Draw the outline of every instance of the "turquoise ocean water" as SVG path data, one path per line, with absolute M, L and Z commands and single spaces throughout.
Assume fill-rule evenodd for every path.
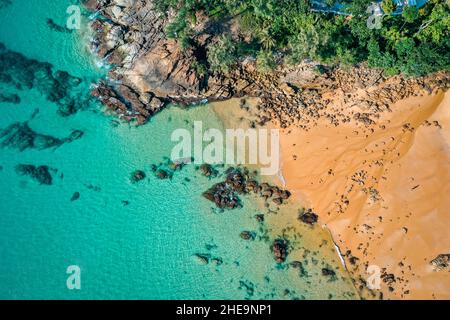
M 239 237 L 240 231 L 249 230 L 263 233 L 253 215 L 260 212 L 256 201 L 246 200 L 242 209 L 218 213 L 201 194 L 215 182 L 198 174 L 193 166 L 188 166 L 169 180 L 158 180 L 151 174 L 150 165 L 164 161 L 171 151 L 170 133 L 177 128 L 191 128 L 194 119 L 202 121 L 210 127 L 221 128 L 222 124 L 210 107 L 201 107 L 185 110 L 173 107 L 161 113 L 145 126 L 136 128 L 104 114 L 96 103 L 69 117 L 58 116 L 56 103 L 49 102 L 36 88 L 18 90 L 0 82 L 0 93 L 17 93 L 22 101 L 18 104 L 0 102 L 0 129 L 13 123 L 26 121 L 35 132 L 60 138 L 67 137 L 74 129 L 85 132 L 82 138 L 55 148 L 42 150 L 30 149 L 20 152 L 17 148 L 0 148 L 0 298 L 5 299 L 160 299 L 329 298 L 349 298 L 352 289 L 338 269 L 339 260 L 314 255 L 306 266 L 310 276 L 300 277 L 297 269 L 275 263 L 270 250 L 270 242 L 262 241 L 247 242 Z M 66 8 L 77 1 L 63 0 L 15 0 L 0 9 L 0 41 L 11 51 L 19 52 L 28 58 L 50 63 L 55 70 L 64 70 L 84 81 L 70 93 L 82 100 L 88 95 L 90 84 L 105 76 L 106 71 L 86 49 L 86 30 L 70 33 L 52 31 L 46 22 L 49 17 L 62 26 L 66 23 Z M 58 170 L 53 176 L 53 185 L 41 185 L 27 177 L 17 175 L 14 168 L 18 163 L 50 166 Z M 81 290 L 68 290 L 66 269 L 70 264 L 81 267 Z M 336 269 L 338 281 L 328 281 L 320 275 L 320 266 L 325 263 Z M 224 263 L 203 265 L 192 256 L 199 253 L 220 259 Z M 145 170 L 147 178 L 136 185 L 130 182 L 130 174 L 137 169 Z M 70 201 L 76 191 L 81 197 L 76 201 Z M 278 232 L 271 227 L 269 218 L 269 234 Z

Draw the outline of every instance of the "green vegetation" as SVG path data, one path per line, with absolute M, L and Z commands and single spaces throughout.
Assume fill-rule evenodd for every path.
M 196 25 L 208 18 L 211 25 L 217 26 L 214 30 L 221 35 L 218 40 L 207 48 L 207 58 L 200 62 L 208 71 L 227 73 L 239 57 L 252 56 L 256 58 L 259 69 L 266 70 L 276 67 L 275 56 L 283 57 L 285 63 L 296 64 L 307 58 L 326 64 L 337 64 L 347 66 L 367 61 L 370 67 L 385 69 L 387 75 L 402 73 L 409 76 L 418 76 L 441 70 L 450 70 L 450 35 L 450 7 L 448 1 L 436 0 L 429 0 L 425 6 L 418 10 L 414 7 L 406 7 L 401 15 L 387 15 L 383 17 L 381 29 L 369 29 L 366 24 L 370 13 L 366 12 L 373 0 L 342 0 L 351 16 L 346 16 L 311 12 L 309 0 L 157 0 L 158 7 L 163 13 L 172 8 L 177 14 L 166 30 L 169 37 L 178 39 L 183 48 L 196 47 L 195 38 Z M 387 13 L 396 10 L 392 0 L 383 0 L 381 5 Z M 238 37 L 231 31 L 230 23 L 239 22 L 240 31 L 242 36 Z

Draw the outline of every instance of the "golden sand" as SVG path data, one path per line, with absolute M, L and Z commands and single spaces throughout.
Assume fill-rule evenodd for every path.
M 450 139 L 450 93 L 441 93 L 409 98 L 390 106 L 392 112 L 384 112 L 371 128 L 352 122 L 334 126 L 325 119 L 319 120 L 318 125 L 307 131 L 293 127 L 281 130 L 281 173 L 279 182 L 292 192 L 294 203 L 311 209 L 319 215 L 321 224 L 330 231 L 335 242 L 343 255 L 350 249 L 352 256 L 357 258 L 355 265 L 346 260 L 346 266 L 356 279 L 367 279 L 366 266 L 378 266 L 382 274 L 393 274 L 395 282 L 381 281 L 382 298 L 399 299 L 450 299 L 450 278 L 448 270 L 435 271 L 429 263 L 438 255 L 450 253 Z M 234 128 L 247 125 L 251 115 L 237 107 L 240 101 L 236 100 L 215 105 L 216 112 L 223 120 L 226 127 Z M 291 222 L 295 226 L 296 213 L 292 211 Z M 337 97 L 335 103 L 342 103 Z
M 355 273 L 367 277 L 365 266 L 373 265 L 386 269 L 386 274 L 393 273 L 396 279 L 390 291 L 383 281 L 381 287 L 385 298 L 428 299 L 450 299 L 450 279 L 448 271 L 435 272 L 428 263 L 440 253 L 450 253 L 450 235 L 450 146 L 450 94 L 439 93 L 435 95 L 409 98 L 391 106 L 392 111 L 383 114 L 373 132 L 350 123 L 334 127 L 324 121 L 307 132 L 293 128 L 282 131 L 282 171 L 287 183 L 287 187 L 301 203 L 307 203 L 320 217 L 320 222 L 330 229 L 335 240 L 343 253 L 350 249 L 353 256 L 358 258 L 359 269 Z

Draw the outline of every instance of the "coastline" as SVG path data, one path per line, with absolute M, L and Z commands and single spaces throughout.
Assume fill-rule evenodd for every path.
M 389 106 L 391 112 L 382 113 L 376 124 L 370 127 L 361 126 L 354 122 L 338 126 L 332 125 L 324 119 L 308 131 L 292 126 L 281 130 L 281 176 L 286 177 L 285 183 L 278 177 L 272 177 L 271 182 L 285 187 L 292 192 L 291 221 L 275 222 L 280 224 L 292 222 L 296 217 L 293 208 L 308 207 L 319 215 L 319 221 L 324 231 L 329 233 L 344 269 L 349 271 L 361 296 L 370 299 L 377 298 L 376 291 L 368 290 L 362 281 L 368 278 L 367 267 L 373 265 L 380 267 L 382 298 L 395 299 L 407 297 L 411 299 L 448 299 L 448 293 L 435 289 L 450 285 L 445 271 L 434 271 L 430 262 L 440 254 L 446 253 L 447 232 L 450 220 L 444 213 L 449 204 L 444 195 L 449 192 L 433 195 L 437 182 L 443 189 L 448 181 L 450 152 L 448 145 L 450 138 L 450 115 L 448 110 L 450 94 L 440 91 L 431 94 L 422 92 L 417 96 L 401 100 Z M 213 104 L 217 115 L 227 127 L 244 126 L 252 117 L 252 113 L 239 108 L 239 98 Z M 248 99 L 250 105 L 254 108 L 259 99 Z M 440 221 L 432 224 L 425 223 L 429 218 Z M 412 181 L 405 181 L 413 177 L 414 185 L 407 190 Z M 418 188 L 423 195 L 412 195 Z M 343 101 L 337 100 L 333 103 L 346 105 Z M 433 211 L 439 211 L 436 217 Z M 429 204 L 421 205 L 425 201 Z M 394 275 L 392 282 L 390 275 Z
M 325 121 L 307 132 L 293 128 L 284 129 L 281 135 L 283 170 L 287 182 L 286 186 L 292 193 L 295 200 L 309 205 L 319 215 L 321 224 L 328 228 L 339 246 L 355 279 L 367 277 L 366 268 L 370 265 L 379 265 L 383 280 L 381 286 L 384 297 L 395 299 L 406 297 L 412 299 L 446 299 L 449 293 L 438 289 L 450 286 L 448 277 L 444 271 L 439 272 L 433 271 L 430 263 L 437 255 L 446 253 L 450 220 L 444 213 L 450 202 L 444 196 L 448 194 L 449 160 L 449 115 L 448 108 L 450 97 L 448 93 L 440 92 L 402 100 L 391 106 L 391 112 L 382 115 L 373 133 L 364 135 L 365 129 L 351 123 L 337 127 L 328 125 Z M 444 189 L 436 194 L 436 186 Z M 390 282 L 390 274 L 394 275 L 394 280 Z
M 100 56 L 120 66 L 110 73 L 111 80 L 120 81 L 119 85 L 103 84 L 94 94 L 107 106 L 125 119 L 141 125 L 171 102 L 187 105 L 206 100 L 213 101 L 241 97 L 257 97 L 257 110 L 250 119 L 243 112 L 216 112 L 228 128 L 237 126 L 274 127 L 281 129 L 282 167 L 279 176 L 272 179 L 292 192 L 294 205 L 310 208 L 319 216 L 325 232 L 330 232 L 339 258 L 344 258 L 355 283 L 363 297 L 374 298 L 378 295 L 366 288 L 367 268 L 372 265 L 379 267 L 381 279 L 381 298 L 446 298 L 445 290 L 435 294 L 430 288 L 422 292 L 419 287 L 428 283 L 418 281 L 414 268 L 419 268 L 422 275 L 439 282 L 445 272 L 435 273 L 430 271 L 430 261 L 440 254 L 448 254 L 443 246 L 434 247 L 433 254 L 409 260 L 402 253 L 406 246 L 415 255 L 413 238 L 423 231 L 408 218 L 417 215 L 407 206 L 411 204 L 401 191 L 396 191 L 397 200 L 390 196 L 391 191 L 410 184 L 408 178 L 397 186 L 384 186 L 388 180 L 396 181 L 415 172 L 416 167 L 426 167 L 426 159 L 419 165 L 413 166 L 415 156 L 421 155 L 423 140 L 417 147 L 416 139 L 426 135 L 427 141 L 440 133 L 423 133 L 422 127 L 441 131 L 441 114 L 437 121 L 433 117 L 438 103 L 432 99 L 440 96 L 435 89 L 448 89 L 448 78 L 445 72 L 415 79 L 398 76 L 387 78 L 378 70 L 370 69 L 363 65 L 355 67 L 350 71 L 306 62 L 293 68 L 283 66 L 268 74 L 261 74 L 255 68 L 255 63 L 244 59 L 229 75 L 222 77 L 211 77 L 206 88 L 191 67 L 196 52 L 181 52 L 174 40 L 166 39 L 162 30 L 167 22 L 149 6 L 117 11 L 113 6 L 106 6 L 102 12 L 113 21 L 94 21 L 94 28 L 98 33 L 97 41 Z M 125 18 L 130 19 L 139 31 L 124 36 L 122 32 Z M 440 169 L 435 172 L 445 182 L 448 170 L 445 159 L 436 164 Z M 146 12 L 158 22 L 148 25 L 140 20 L 138 12 Z M 421 190 L 421 184 L 427 176 L 409 178 L 416 183 L 410 191 Z M 215 35 L 209 35 L 199 44 L 204 50 L 208 41 L 213 42 Z M 297 220 L 291 212 L 288 220 L 276 219 L 279 225 Z M 429 158 L 448 145 L 448 141 L 439 144 Z M 237 100 L 232 99 L 217 104 L 235 104 Z M 399 216 L 404 208 L 409 208 L 404 219 Z M 405 173 L 395 166 L 412 167 Z M 317 74 L 316 67 L 324 67 L 324 71 Z M 391 246 L 397 244 L 402 247 L 396 251 Z M 417 214 L 427 217 L 426 210 Z M 151 34 L 144 42 L 142 35 Z M 394 226 L 384 227 L 390 221 Z M 145 26 L 151 30 L 140 30 Z

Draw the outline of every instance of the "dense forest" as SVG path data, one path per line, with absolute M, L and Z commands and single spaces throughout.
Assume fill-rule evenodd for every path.
M 207 57 L 195 63 L 199 72 L 228 72 L 239 58 L 250 56 L 256 57 L 258 67 L 262 70 L 272 69 L 280 62 L 293 65 L 305 59 L 317 61 L 323 64 L 349 66 L 366 61 L 370 67 L 383 69 L 387 75 L 403 74 L 409 76 L 418 76 L 441 70 L 450 70 L 450 39 L 449 35 L 450 23 L 450 5 L 448 0 L 430 0 L 422 7 L 406 6 L 397 15 L 391 14 L 397 11 L 394 0 L 383 0 L 380 5 L 384 12 L 384 16 L 374 16 L 369 8 L 374 0 L 343 0 L 339 3 L 345 6 L 346 14 L 340 15 L 332 13 L 312 12 L 310 0 L 156 0 L 159 9 L 163 14 L 172 13 L 171 23 L 166 28 L 167 36 L 178 40 L 182 48 L 187 49 L 191 46 L 195 47 L 199 24 L 206 20 L 215 25 L 237 24 L 242 36 L 237 37 L 231 32 L 231 28 L 217 28 L 218 40 L 210 44 L 207 49 Z M 331 6 L 335 4 L 335 0 L 322 0 L 323 3 Z M 369 22 L 376 27 L 367 26 Z

